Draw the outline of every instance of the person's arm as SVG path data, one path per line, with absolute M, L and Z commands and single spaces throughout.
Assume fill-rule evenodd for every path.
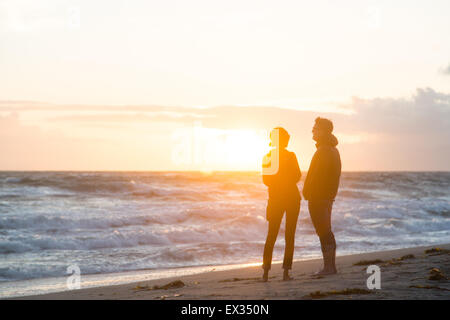
M 270 175 L 264 175 L 262 176 L 263 178 L 263 182 L 268 188 L 271 185 L 272 179 L 271 180 L 272 176 Z
M 292 173 L 292 177 L 295 183 L 297 183 L 300 181 L 301 177 L 301 171 L 299 167 L 298 161 L 296 156 L 294 152 L 293 154 L 292 161 L 293 162 L 292 165 L 293 170 Z
M 311 190 L 312 190 L 315 178 L 319 166 L 320 158 L 320 154 L 319 149 L 318 149 L 313 156 L 313 157 L 310 164 L 304 184 L 302 192 L 305 199 L 309 201 L 311 194 Z

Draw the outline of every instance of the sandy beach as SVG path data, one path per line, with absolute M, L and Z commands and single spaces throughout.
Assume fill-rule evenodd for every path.
M 198 299 L 202 300 L 217 299 L 270 299 L 422 299 L 445 300 L 450 299 L 450 244 L 420 247 L 342 256 L 337 257 L 338 274 L 325 277 L 314 277 L 313 273 L 321 267 L 321 259 L 302 261 L 295 261 L 291 273 L 294 279 L 290 281 L 281 281 L 282 271 L 280 264 L 273 264 L 268 283 L 260 280 L 262 269 L 258 266 L 216 272 L 212 266 L 210 272 L 182 277 L 170 278 L 112 286 L 84 289 L 16 298 L 17 299 L 127 299 L 147 299 L 151 300 L 182 299 Z M 368 289 L 366 283 L 371 274 L 366 273 L 369 265 L 378 265 L 381 271 L 381 289 Z

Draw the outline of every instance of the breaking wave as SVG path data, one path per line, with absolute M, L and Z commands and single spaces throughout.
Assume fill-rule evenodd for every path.
M 265 214 L 267 191 L 258 173 L 236 172 L 206 174 L 192 172 L 184 173 L 93 172 L 0 172 L 0 282 L 47 277 L 64 276 L 68 265 L 77 262 L 84 273 L 99 273 L 161 268 L 260 261 L 267 229 Z M 333 226 L 340 254 L 379 250 L 410 246 L 450 242 L 450 173 L 394 173 L 343 173 L 339 192 L 333 207 Z M 318 240 L 310 220 L 306 202 L 302 201 L 296 237 L 295 258 L 309 257 L 320 254 Z M 274 259 L 282 259 L 284 239 L 281 235 L 274 250 Z M 280 234 L 285 231 L 282 223 Z

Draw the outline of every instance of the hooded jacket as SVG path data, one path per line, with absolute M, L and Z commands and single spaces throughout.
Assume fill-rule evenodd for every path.
M 341 172 L 341 161 L 339 152 L 336 147 L 338 143 L 337 138 L 332 134 L 330 134 L 321 138 L 316 144 L 317 149 L 312 159 L 304 184 L 303 191 L 303 195 L 306 200 L 333 200 L 336 196 L 339 184 Z

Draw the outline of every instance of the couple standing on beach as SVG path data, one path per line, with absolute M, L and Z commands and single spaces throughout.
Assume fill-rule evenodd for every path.
M 263 182 L 268 188 L 269 198 L 266 213 L 266 218 L 269 223 L 268 232 L 264 248 L 263 261 L 263 280 L 268 281 L 268 273 L 271 267 L 273 249 L 284 213 L 286 211 L 285 248 L 283 266 L 284 271 L 283 280 L 290 280 L 289 271 L 292 266 L 296 227 L 300 208 L 301 196 L 296 184 L 300 181 L 301 173 L 295 153 L 286 150 L 290 137 L 287 131 L 280 127 L 272 129 L 270 135 L 271 145 L 273 149 L 263 158 Z M 328 275 L 337 273 L 335 265 L 336 242 L 331 227 L 331 217 L 332 205 L 338 189 L 341 170 L 340 156 L 336 146 L 338 142 L 336 137 L 332 134 L 333 124 L 329 119 L 317 117 L 312 131 L 317 150 L 312 159 L 303 188 L 303 196 L 308 202 L 309 213 L 315 229 L 320 241 L 324 264 L 323 269 L 316 274 L 321 275 Z

